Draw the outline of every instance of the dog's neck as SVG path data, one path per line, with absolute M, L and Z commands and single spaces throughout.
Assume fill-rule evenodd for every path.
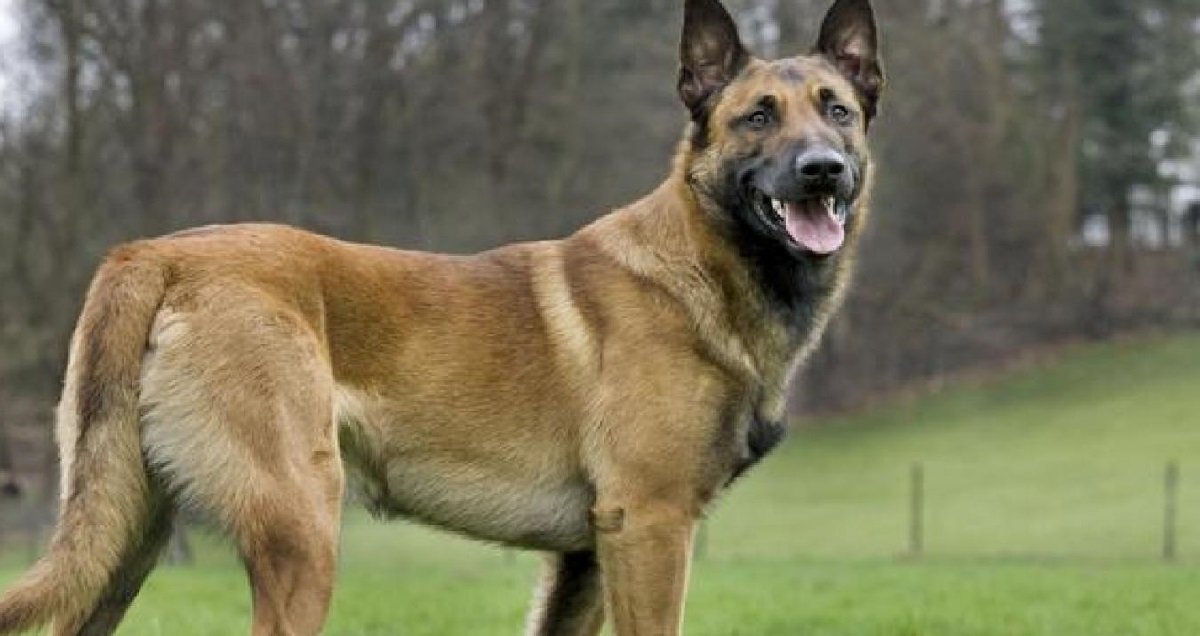
M 756 242 L 769 239 L 748 235 L 732 221 L 732 214 L 703 199 L 688 182 L 686 164 L 677 160 L 674 170 L 658 188 L 638 202 L 611 215 L 599 222 L 618 229 L 605 240 L 620 242 L 607 252 L 638 275 L 655 281 L 683 305 L 695 325 L 720 325 L 718 329 L 697 328 L 707 354 L 726 370 L 744 378 L 756 393 L 757 411 L 768 420 L 779 420 L 786 405 L 787 386 L 796 367 L 814 346 L 842 295 L 840 287 L 829 281 L 837 280 L 836 272 L 807 269 L 812 265 L 796 259 L 781 260 L 777 251 Z M 729 334 L 715 341 L 706 334 Z M 820 302 L 807 302 L 818 295 Z

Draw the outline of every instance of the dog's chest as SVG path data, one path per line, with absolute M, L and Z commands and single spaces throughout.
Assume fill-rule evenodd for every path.
M 782 423 L 757 416 L 750 416 L 743 432 L 739 435 L 731 452 L 734 458 L 732 474 L 727 483 L 731 483 L 762 460 L 782 442 L 786 434 L 786 427 Z

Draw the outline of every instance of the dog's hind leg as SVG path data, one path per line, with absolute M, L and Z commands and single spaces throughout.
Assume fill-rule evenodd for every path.
M 252 586 L 253 612 L 252 633 L 256 636 L 311 636 L 321 631 L 332 592 L 344 478 L 332 410 L 333 380 L 315 337 L 301 324 L 285 314 L 249 303 L 202 318 L 180 317 L 174 332 L 166 328 L 168 342 L 147 365 L 144 387 L 148 406 L 143 438 L 150 464 L 161 472 L 182 506 L 213 518 L 235 538 Z
M 325 620 L 331 596 L 335 571 L 338 527 L 338 504 L 323 506 L 312 505 L 301 492 L 286 487 L 278 491 L 287 495 L 266 501 L 237 527 L 238 543 L 252 587 L 254 612 L 252 633 L 256 636 L 307 636 L 319 633 Z
M 539 582 L 527 627 L 527 636 L 593 636 L 599 633 L 604 620 L 602 584 L 599 569 L 593 552 L 576 552 L 549 555 Z
M 192 430 L 198 438 L 186 444 L 173 439 L 175 451 L 155 446 L 155 458 L 170 468 L 185 505 L 214 518 L 235 538 L 251 584 L 254 615 L 252 633 L 256 636 L 311 636 L 320 632 L 331 596 L 335 571 L 343 476 L 328 409 L 286 409 L 291 415 L 273 418 L 263 411 L 281 403 L 276 400 L 255 400 L 228 411 L 220 426 L 196 426 L 194 422 L 169 428 Z M 238 438 L 254 423 L 254 441 L 248 444 Z M 303 431 L 316 431 L 321 425 L 324 419 L 324 443 Z

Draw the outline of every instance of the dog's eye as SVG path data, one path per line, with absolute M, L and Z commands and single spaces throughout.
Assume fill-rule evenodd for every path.
M 760 109 L 752 113 L 747 117 L 746 121 L 752 128 L 759 129 L 766 127 L 770 122 L 770 114 L 765 110 Z
M 841 125 L 847 125 L 853 121 L 853 114 L 846 106 L 839 104 L 834 104 L 829 107 L 829 117 L 835 122 Z

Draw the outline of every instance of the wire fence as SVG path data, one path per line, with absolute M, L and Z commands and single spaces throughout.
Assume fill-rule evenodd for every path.
M 1170 460 L 1165 463 L 1163 483 L 1163 507 L 1161 557 L 1164 561 L 1171 562 L 1178 560 L 1179 504 L 1179 485 L 1180 471 L 1178 461 Z M 923 462 L 915 462 L 910 466 L 909 483 L 909 532 L 907 557 L 920 558 L 925 555 L 926 486 L 925 469 Z
M 959 545 L 948 554 L 937 550 L 941 545 L 930 545 L 929 529 L 933 515 L 953 516 L 940 506 L 937 498 L 930 495 L 931 483 L 925 462 L 913 461 L 907 468 L 903 531 L 908 536 L 895 538 L 903 542 L 895 555 L 912 561 L 930 557 L 941 558 L 945 556 L 991 558 L 1010 554 L 988 548 L 988 544 L 976 544 L 975 549 L 964 554 Z M 1166 460 L 1163 465 L 1161 475 L 1161 492 L 1146 492 L 1161 502 L 1160 517 L 1152 519 L 1143 516 L 1145 529 L 1151 524 L 1158 524 L 1157 546 L 1146 544 L 1145 558 L 1153 558 L 1168 563 L 1181 562 L 1180 540 L 1182 521 L 1181 470 L 1179 460 Z M 1106 555 L 1066 550 L 1056 550 L 1050 546 L 1048 551 L 1017 552 L 1021 557 L 1056 559 L 1084 558 L 1089 559 L 1125 559 L 1131 556 L 1128 552 Z M 709 522 L 704 522 L 698 530 L 694 551 L 697 559 L 708 558 L 711 541 Z M 943 523 L 941 537 L 945 537 L 945 524 Z M 846 558 L 859 558 L 847 552 Z

